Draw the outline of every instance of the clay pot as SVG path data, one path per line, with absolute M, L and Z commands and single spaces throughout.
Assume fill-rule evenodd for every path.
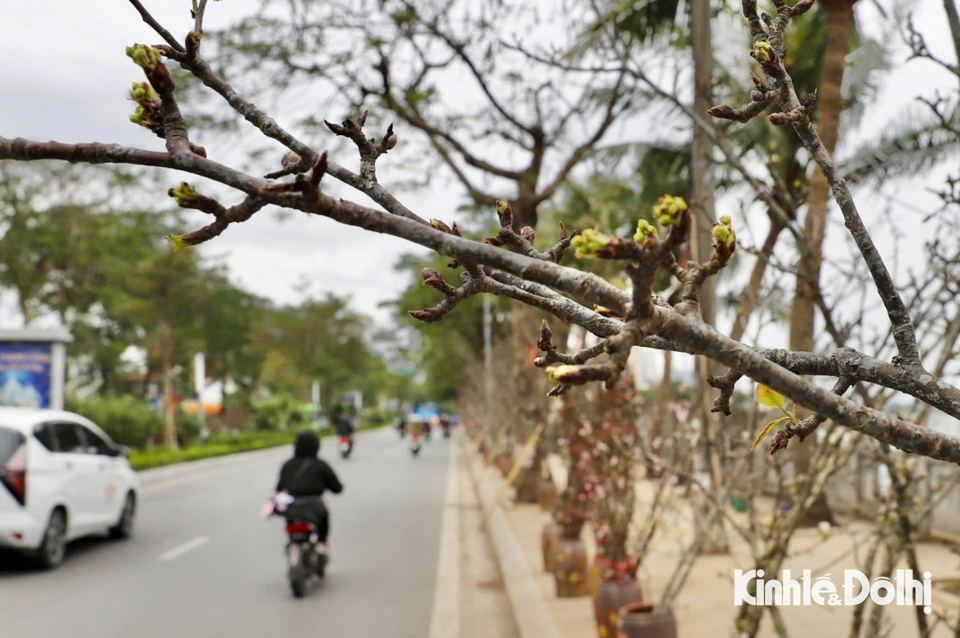
M 630 605 L 640 604 L 643 600 L 641 586 L 635 578 L 629 576 L 620 580 L 600 581 L 593 596 L 594 612 L 597 625 L 599 638 L 612 638 L 616 635 L 620 609 Z
M 595 594 L 601 578 L 601 570 L 599 565 L 595 562 L 588 568 L 587 583 L 588 594 L 592 599 Z
M 553 481 L 549 479 L 540 479 L 538 486 L 538 500 L 541 511 L 550 512 L 554 508 L 557 495 L 557 488 Z
M 514 483 L 516 491 L 516 502 L 528 504 L 537 503 L 539 499 L 538 489 L 539 477 L 539 473 L 530 467 L 523 467 Z
M 587 595 L 587 553 L 583 540 L 560 537 L 556 542 L 553 555 L 553 571 L 555 580 L 557 597 L 562 598 L 577 597 Z
M 626 606 L 620 609 L 617 638 L 677 638 L 677 630 L 676 621 L 672 610 L 654 610 L 653 606 L 645 604 L 635 604 Z
M 501 454 L 497 459 L 497 465 L 500 471 L 504 478 L 508 475 L 511 469 L 513 464 L 512 459 L 509 455 L 505 454 Z
M 580 517 L 565 517 L 560 521 L 561 535 L 563 538 L 572 540 L 579 538 L 583 527 L 585 524 L 586 520 Z
M 541 538 L 541 544 L 545 573 L 553 573 L 553 554 L 556 543 L 560 536 L 560 526 L 553 522 L 545 525 L 542 531 Z

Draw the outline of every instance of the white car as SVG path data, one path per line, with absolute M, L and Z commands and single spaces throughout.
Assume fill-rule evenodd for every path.
M 43 409 L 0 407 L 0 546 L 30 554 L 46 567 L 55 567 L 63 561 L 67 542 L 80 537 L 105 532 L 116 538 L 128 538 L 132 532 L 137 502 L 139 483 L 126 458 L 128 450 L 113 443 L 102 430 L 86 418 L 69 412 Z

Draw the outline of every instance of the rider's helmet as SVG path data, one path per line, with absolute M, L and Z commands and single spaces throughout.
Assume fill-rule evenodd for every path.
M 294 444 L 294 456 L 298 458 L 313 458 L 317 457 L 320 447 L 320 440 L 314 432 L 310 431 L 305 431 L 298 434 Z

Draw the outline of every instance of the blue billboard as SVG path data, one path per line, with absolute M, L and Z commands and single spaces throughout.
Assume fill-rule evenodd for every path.
M 51 397 L 51 378 L 52 344 L 43 342 L 0 342 L 0 404 L 5 406 L 49 408 Z

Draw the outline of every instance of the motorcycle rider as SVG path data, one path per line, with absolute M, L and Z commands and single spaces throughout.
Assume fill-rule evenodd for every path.
M 352 421 L 343 405 L 338 402 L 333 409 L 333 422 L 338 434 L 342 438 L 351 438 L 355 430 Z
M 326 543 L 329 532 L 329 513 L 321 498 L 327 490 L 337 495 L 342 492 L 343 486 L 330 465 L 318 457 L 320 446 L 320 440 L 314 432 L 306 431 L 298 434 L 294 446 L 294 456 L 285 462 L 281 469 L 275 492 L 285 492 L 296 499 L 286 510 L 287 516 L 301 518 L 316 525 L 319 542 L 317 546 L 318 553 L 326 553 Z

